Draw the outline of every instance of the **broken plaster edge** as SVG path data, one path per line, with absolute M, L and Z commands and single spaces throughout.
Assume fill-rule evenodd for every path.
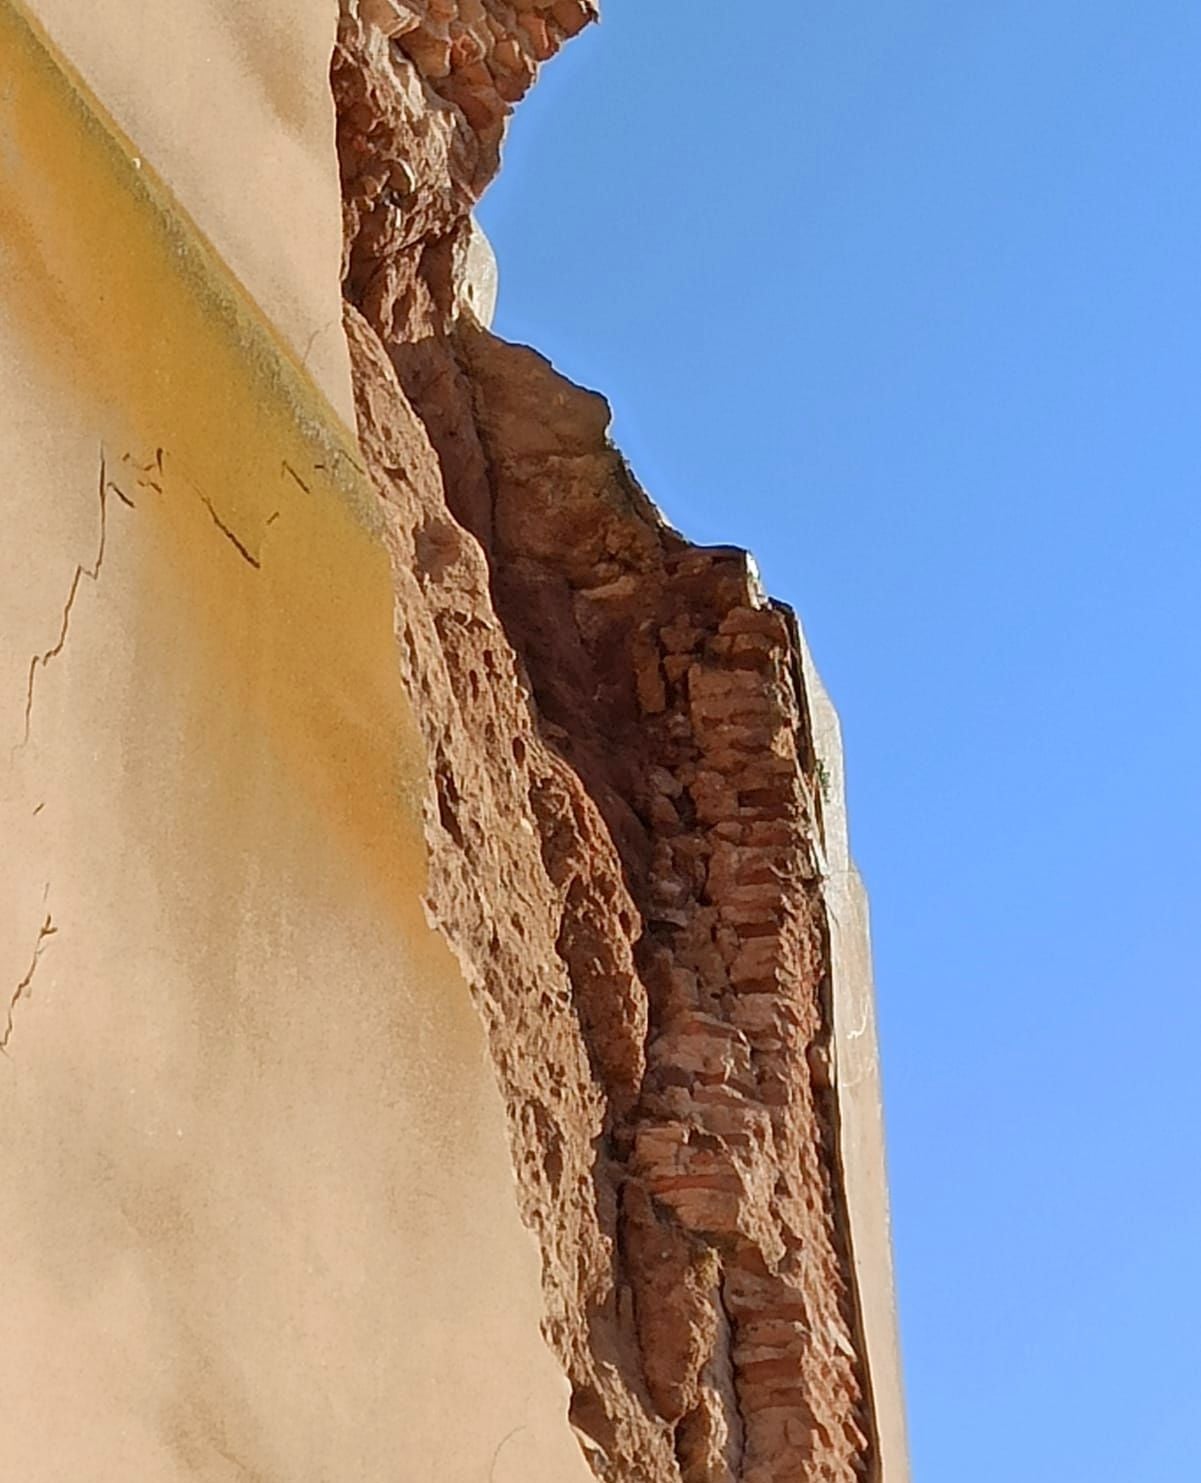
M 910 1473 L 891 1225 L 883 1097 L 867 891 L 850 851 L 842 730 L 839 715 L 821 678 L 799 620 L 793 617 L 800 672 L 822 797 L 820 802 L 825 860 L 823 892 L 830 948 L 833 1081 L 838 1117 L 838 1175 L 842 1188 L 877 1451 L 876 1483 L 909 1483 Z

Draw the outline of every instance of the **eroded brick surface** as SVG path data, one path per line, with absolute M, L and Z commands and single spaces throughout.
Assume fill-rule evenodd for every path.
M 499 342 L 464 314 L 457 276 L 470 205 L 494 165 L 503 113 L 547 54 L 592 14 L 589 5 L 375 4 L 361 14 L 348 4 L 334 70 L 346 195 L 346 295 L 362 443 L 385 510 L 397 578 L 398 653 L 429 748 L 430 910 L 459 953 L 476 993 L 506 1101 L 523 1214 L 543 1247 L 546 1332 L 573 1385 L 572 1417 L 597 1476 L 626 1483 L 790 1483 L 871 1476 L 874 1454 L 842 1211 L 829 1066 L 829 942 L 821 895 L 821 800 L 790 616 L 765 598 L 749 557 L 733 548 L 698 548 L 667 527 L 608 441 L 605 401 L 563 380 L 536 353 Z

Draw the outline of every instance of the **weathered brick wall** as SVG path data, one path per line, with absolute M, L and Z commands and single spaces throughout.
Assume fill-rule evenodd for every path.
M 572 1415 L 598 1477 L 654 1483 L 758 1483 L 884 1475 L 842 1159 L 824 798 L 836 760 L 819 757 L 811 731 L 803 649 L 790 615 L 768 601 L 744 552 L 694 547 L 664 523 L 608 440 L 605 402 L 563 380 L 537 355 L 496 341 L 465 314 L 459 287 L 470 208 L 494 166 L 507 95 L 490 109 L 462 104 L 482 28 L 523 47 L 522 91 L 536 62 L 587 19 L 586 7 L 422 6 L 422 26 L 388 0 L 384 34 L 347 0 L 333 72 L 346 203 L 345 288 L 363 447 L 392 521 L 401 651 L 430 752 L 431 911 L 459 952 L 478 996 L 507 1106 L 524 1211 L 543 1248 L 548 1338 L 573 1383 Z M 436 477 L 411 475 L 418 444 L 436 455 Z M 889 1483 L 904 1477 L 903 1453 L 890 1438 Z

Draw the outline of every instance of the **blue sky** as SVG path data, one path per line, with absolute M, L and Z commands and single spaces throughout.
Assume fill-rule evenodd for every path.
M 850 0 L 743 9 L 688 0 L 606 0 L 606 20 L 552 65 L 515 122 L 505 173 L 480 212 L 502 262 L 501 334 L 532 343 L 615 405 L 617 441 L 672 520 L 698 541 L 737 541 L 755 550 L 772 590 L 799 608 L 846 730 L 854 842 L 872 894 L 914 1483 L 1167 1483 L 1201 1476 L 1194 1433 L 1201 1406 L 1201 1075 L 1201 785 L 1201 516 L 1201 9 L 1194 3 L 854 3 Z

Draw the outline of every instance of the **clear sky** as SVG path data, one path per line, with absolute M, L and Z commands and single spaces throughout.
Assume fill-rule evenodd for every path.
M 965 0 L 730 6 L 711 0 L 605 0 L 606 21 L 551 65 L 514 124 L 505 174 L 480 212 L 502 262 L 501 334 L 533 343 L 615 405 L 615 432 L 647 489 L 690 537 L 751 547 L 774 593 L 797 606 L 845 724 L 854 844 L 872 894 L 914 1483 L 1172 1483 L 1201 1478 L 1196 1428 L 1201 1414 L 1201 942 L 1199 641 L 1201 625 L 1201 12 L 1195 0 Z

